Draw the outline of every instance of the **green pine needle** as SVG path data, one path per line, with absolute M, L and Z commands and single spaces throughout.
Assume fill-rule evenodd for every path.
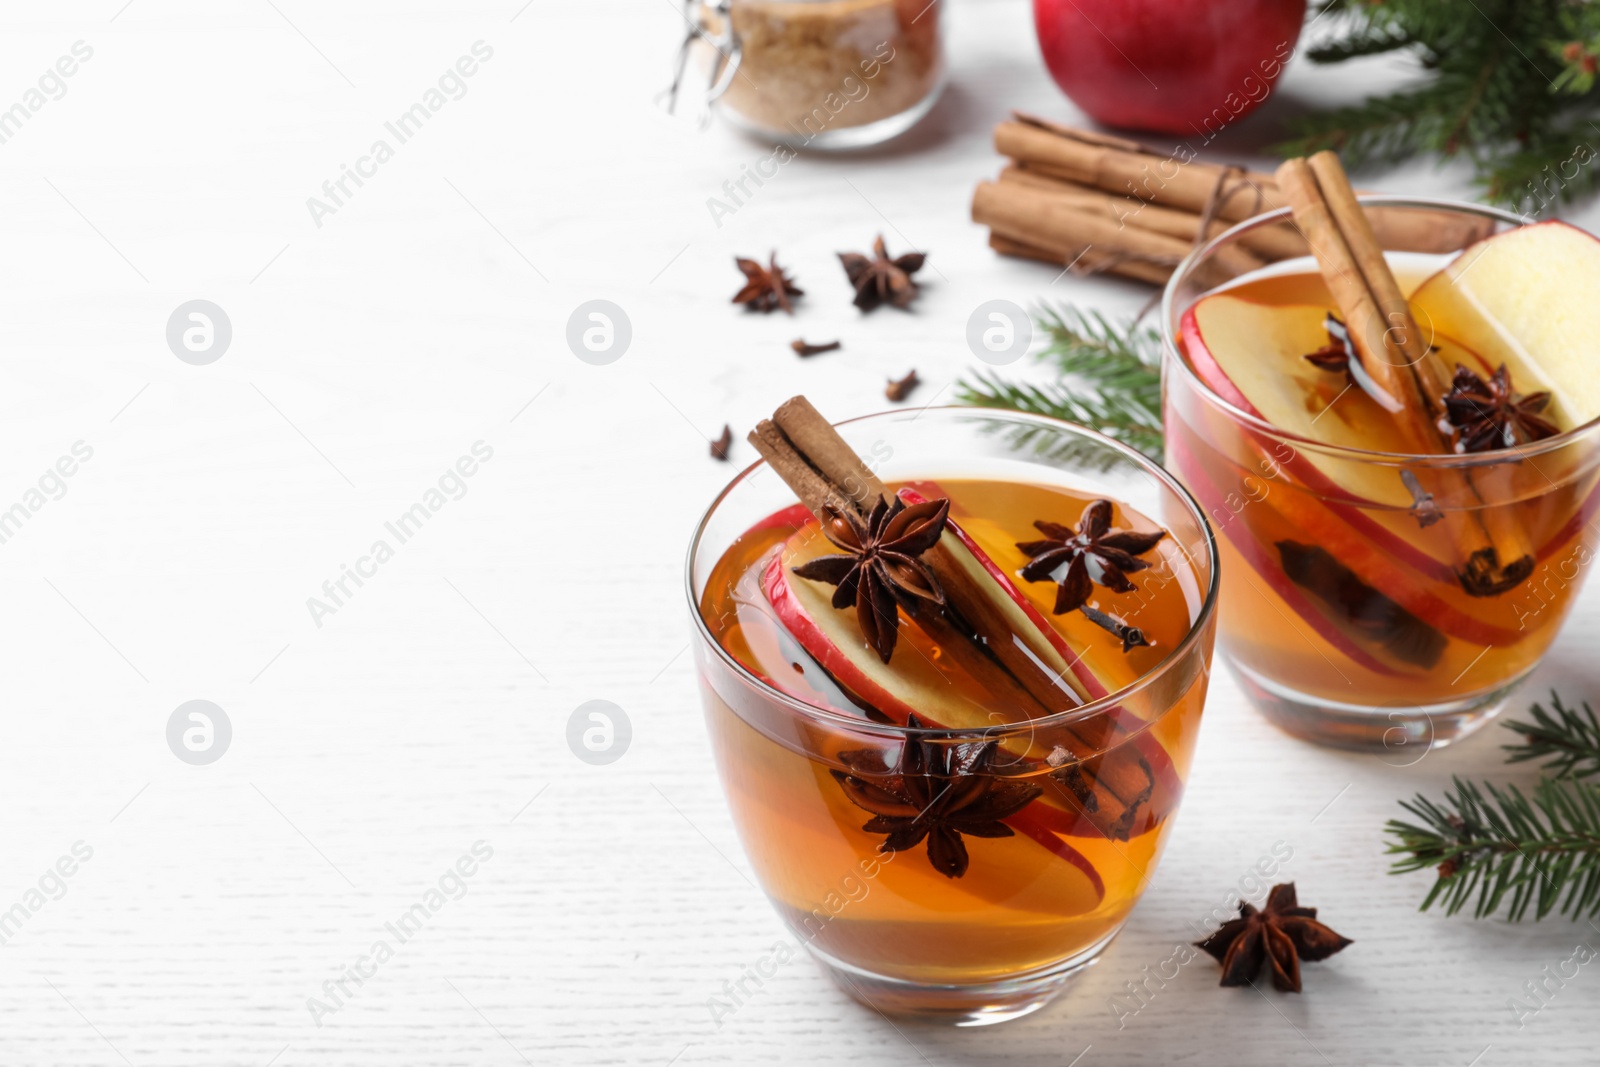
M 1313 63 L 1335 63 L 1364 56 L 1400 51 L 1415 60 L 1420 78 L 1410 88 L 1308 116 L 1295 125 L 1296 138 L 1278 149 L 1287 156 L 1331 148 L 1339 151 L 1348 167 L 1398 162 L 1424 152 L 1469 158 L 1489 200 L 1537 213 L 1594 192 L 1600 185 L 1594 173 L 1600 130 L 1590 121 L 1600 119 L 1600 95 L 1593 69 L 1600 50 L 1600 4 L 1548 0 L 1328 0 L 1316 20 L 1335 35 L 1307 50 Z
M 1552 692 L 1552 712 L 1536 703 L 1531 707 L 1532 723 L 1513 721 L 1504 725 L 1524 739 L 1522 744 L 1502 746 L 1509 753 L 1508 762 L 1543 760 L 1542 770 L 1555 777 L 1584 778 L 1600 775 L 1600 720 L 1586 701 L 1580 711 L 1564 705 L 1558 694 Z
M 1396 839 L 1386 850 L 1404 857 L 1395 861 L 1390 873 L 1405 873 L 1435 867 L 1440 875 L 1420 906 L 1425 911 L 1438 902 L 1451 915 L 1472 904 L 1475 918 L 1487 917 L 1504 906 L 1506 919 L 1519 921 L 1532 909 L 1536 920 L 1556 911 L 1573 919 L 1600 916 L 1600 791 L 1587 783 L 1568 779 L 1545 779 L 1536 786 L 1530 799 L 1514 786 L 1479 785 L 1455 778 L 1453 791 L 1439 805 L 1420 795 L 1401 805 L 1421 822 L 1390 820 L 1385 831 Z
M 1503 788 L 1454 779 L 1454 789 L 1439 804 L 1420 795 L 1401 805 L 1420 821 L 1390 820 L 1385 831 L 1394 838 L 1386 850 L 1401 857 L 1392 864 L 1391 873 L 1399 874 L 1434 868 L 1439 875 L 1421 905 L 1423 911 L 1438 903 L 1451 915 L 1472 904 L 1474 917 L 1483 918 L 1503 909 L 1507 920 L 1521 920 L 1532 910 L 1535 920 L 1556 912 L 1574 919 L 1600 917 L 1600 788 L 1585 779 L 1600 774 L 1600 720 L 1586 702 L 1580 709 L 1569 707 L 1552 691 L 1550 711 L 1536 703 L 1530 708 L 1532 722 L 1512 721 L 1505 726 L 1522 737 L 1524 743 L 1506 746 L 1509 763 L 1543 759 L 1545 775 L 1526 797 L 1514 784 Z
M 1064 304 L 1040 309 L 1034 318 L 1048 340 L 1036 359 L 1052 365 L 1062 377 L 1042 384 L 1011 380 L 993 372 L 981 372 L 957 384 L 957 397 L 963 403 L 980 407 L 1008 409 L 1053 417 L 1093 428 L 1159 461 L 1163 447 L 1160 382 L 1160 340 L 1158 331 L 1132 323 L 1115 323 L 1101 314 Z

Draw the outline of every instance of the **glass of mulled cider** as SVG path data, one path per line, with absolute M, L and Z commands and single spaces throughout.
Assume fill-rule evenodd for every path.
M 754 870 L 787 927 L 846 992 L 884 1012 L 975 1024 L 1005 1021 L 1041 1007 L 1110 943 L 1150 881 L 1180 800 L 1198 733 L 1213 643 L 1217 564 L 1214 541 L 1196 504 L 1168 474 L 1139 454 L 1091 431 L 1034 416 L 950 408 L 877 414 L 830 428 L 797 397 L 761 426 L 779 450 L 741 473 L 710 507 L 691 545 L 686 584 L 698 631 L 695 648 L 710 738 L 734 821 Z M 784 479 L 819 471 L 847 500 L 791 489 Z M 837 444 L 859 465 L 841 470 Z
M 1354 749 L 1426 749 L 1460 738 L 1485 723 L 1540 661 L 1565 619 L 1593 558 L 1600 449 L 1600 379 L 1589 366 L 1591 341 L 1600 325 L 1600 241 L 1562 222 L 1532 224 L 1486 206 L 1363 196 L 1358 206 L 1375 238 L 1365 267 L 1327 280 L 1311 247 L 1328 254 L 1329 233 L 1308 234 L 1287 208 L 1238 225 L 1196 250 L 1168 282 L 1162 315 L 1167 466 L 1200 501 L 1217 535 L 1223 561 L 1222 628 L 1224 656 L 1257 708 L 1282 729 L 1309 740 Z M 1375 264 L 1385 263 L 1400 296 L 1362 336 L 1351 327 L 1351 292 L 1332 292 L 1355 277 L 1368 297 Z M 1425 255 L 1407 250 L 1445 233 L 1459 236 L 1461 252 Z

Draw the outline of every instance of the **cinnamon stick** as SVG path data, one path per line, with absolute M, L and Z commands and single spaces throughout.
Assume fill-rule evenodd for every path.
M 1079 209 L 1057 195 L 1018 183 L 983 182 L 976 189 L 972 205 L 972 219 L 1004 237 L 1050 250 L 1071 263 L 1086 255 L 1096 255 L 1101 263 L 1139 263 L 1159 270 L 1162 281 L 1192 249 L 1192 242 L 1141 228 L 1125 226 L 1103 215 Z M 1203 284 L 1220 284 L 1230 277 L 1218 262 L 1201 269 Z
M 1386 340 L 1411 371 L 1430 423 L 1436 428 L 1445 412 L 1442 398 L 1450 387 L 1449 377 L 1440 358 L 1415 323 L 1406 300 L 1385 258 L 1385 248 L 1351 187 L 1337 154 L 1322 151 L 1309 158 L 1307 165 L 1339 226 L 1355 238 L 1349 245 L 1362 276 L 1375 301 L 1386 330 Z
M 1453 444 L 1440 419 L 1447 379 L 1441 362 L 1412 316 L 1378 240 L 1335 154 L 1325 151 L 1309 159 L 1288 160 L 1279 168 L 1277 179 L 1347 325 L 1361 366 L 1379 394 L 1374 397 L 1394 414 L 1409 450 L 1418 454 L 1449 453 Z M 1456 572 L 1466 593 L 1477 596 L 1499 595 L 1531 575 L 1534 557 L 1526 533 L 1507 509 L 1478 507 L 1444 513 L 1459 555 Z M 1470 472 L 1426 471 L 1418 475 L 1425 489 L 1439 499 L 1467 497 L 1482 502 Z
M 1011 164 L 1023 173 L 1050 181 L 1074 191 L 1080 190 L 1101 192 L 1122 204 L 1121 215 L 1137 219 L 1146 211 L 1159 210 L 1181 216 L 1188 223 L 1187 230 L 1191 235 L 1197 232 L 1202 215 L 1179 207 L 1140 199 L 1128 194 L 1120 195 L 1078 182 L 1071 173 L 1048 165 L 1030 161 L 1020 161 Z M 1305 255 L 1304 243 L 1292 226 L 1280 223 L 1257 228 L 1241 236 L 1236 243 L 1269 263 Z M 1233 225 L 1235 221 L 1213 215 L 1214 220 L 1207 230 L 1207 238 L 1215 236 Z
M 1124 229 L 1138 229 L 1175 238 L 1191 247 L 1199 241 L 1225 231 L 1226 223 L 1212 222 L 1203 236 L 1200 231 L 1201 216 L 1179 210 L 1144 204 L 1073 183 L 1061 182 L 1013 163 L 1002 169 L 998 180 L 1001 187 L 1025 188 L 1052 197 L 1071 209 L 1105 219 Z M 1216 251 L 1217 262 L 1234 276 L 1263 268 L 1268 261 L 1241 244 L 1231 244 Z
M 1080 250 L 1076 254 L 1043 248 L 1010 238 L 992 230 L 989 240 L 990 247 L 1000 254 L 1068 267 L 1085 274 L 1107 273 L 1158 285 L 1164 284 L 1172 272 L 1172 268 L 1133 260 L 1117 260 L 1091 250 Z
M 1029 719 L 1080 705 L 1075 676 L 1056 677 L 1017 640 L 1003 612 L 953 558 L 948 537 L 923 556 L 940 583 L 948 606 L 946 611 L 918 611 L 911 619 L 996 698 Z M 803 396 L 785 402 L 750 434 L 748 439 L 820 520 L 824 506 L 856 507 L 858 514 L 890 495 L 888 489 Z M 1127 839 L 1136 823 L 1162 815 L 1140 809 L 1151 804 L 1154 779 L 1150 766 L 1135 744 L 1108 748 L 1118 729 L 1109 716 L 1062 728 L 1074 756 L 1084 761 L 1062 775 L 1062 783 L 1076 797 L 1086 818 L 1110 838 Z
M 995 130 L 995 148 L 1028 168 L 1142 202 L 1200 215 L 1221 189 L 1213 214 L 1216 219 L 1234 223 L 1289 203 L 1271 174 L 1196 160 L 1191 152 L 1166 154 L 1134 141 L 1070 127 L 1017 112 L 1012 121 L 999 124 Z M 1454 252 L 1492 234 L 1493 222 L 1452 213 L 1377 208 L 1371 212 L 1371 222 L 1384 247 L 1395 251 Z M 1280 227 L 1267 227 L 1244 239 L 1253 250 L 1270 256 L 1269 246 L 1280 249 L 1277 259 L 1305 254 Z
M 1133 142 L 1097 135 L 1026 116 L 1018 116 L 1016 121 L 1000 123 L 994 130 L 995 147 L 1001 154 L 1030 165 L 1041 164 L 1074 181 L 1142 201 L 1200 214 L 1210 201 L 1227 167 L 1198 161 L 1183 162 Z M 1239 192 L 1226 198 L 1215 210 L 1215 216 L 1234 223 L 1280 205 L 1270 175 L 1240 170 L 1237 179 L 1242 183 Z M 1255 189 L 1262 190 L 1262 202 L 1258 204 Z

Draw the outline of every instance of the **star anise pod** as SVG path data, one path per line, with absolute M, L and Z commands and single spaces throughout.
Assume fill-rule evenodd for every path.
M 1059 580 L 1054 614 L 1063 614 L 1085 605 L 1095 583 L 1117 592 L 1133 591 L 1134 586 L 1125 575 L 1150 567 L 1150 561 L 1137 558 L 1152 549 L 1165 535 L 1165 531 L 1142 532 L 1110 530 L 1112 506 L 1108 500 L 1100 499 L 1091 502 L 1084 510 L 1076 530 L 1056 523 L 1037 521 L 1033 524 L 1047 539 L 1017 543 L 1017 547 L 1032 560 L 1020 572 L 1027 581 Z M 1064 564 L 1067 569 L 1058 580 L 1053 577 Z
M 801 578 L 837 585 L 831 605 L 839 610 L 854 604 L 859 625 L 868 645 L 888 664 L 897 641 L 898 625 L 897 604 L 912 613 L 922 605 L 944 606 L 944 594 L 930 570 L 916 557 L 936 545 L 943 531 L 949 512 L 949 499 L 930 500 L 908 507 L 897 497 L 891 506 L 881 498 L 865 520 L 851 509 L 823 508 L 822 533 L 844 552 L 822 556 L 792 569 Z
M 879 750 L 858 750 L 839 753 L 850 772 L 831 771 L 850 801 L 874 815 L 861 829 L 887 835 L 879 850 L 893 852 L 911 850 L 926 839 L 928 860 L 934 869 L 952 879 L 965 875 L 970 860 L 962 835 L 993 838 L 1014 836 L 1014 831 L 1001 821 L 1024 808 L 1043 792 L 1037 784 L 998 776 L 991 772 L 997 741 L 945 744 L 910 735 L 904 743 L 896 766 L 889 768 Z M 914 714 L 906 722 L 914 731 L 925 726 Z
M 745 275 L 746 283 L 732 299 L 732 303 L 741 303 L 752 309 L 767 312 L 780 308 L 791 314 L 793 310 L 789 297 L 804 294 L 777 264 L 774 251 L 769 260 L 769 266 L 765 267 L 753 260 L 736 256 L 736 264 Z
M 1316 920 L 1317 909 L 1298 907 L 1294 883 L 1284 883 L 1271 888 L 1264 909 L 1259 910 L 1249 903 L 1240 905 L 1240 918 L 1227 922 L 1216 932 L 1196 945 L 1221 962 L 1223 971 L 1220 984 L 1224 986 L 1248 986 L 1259 972 L 1264 958 L 1270 962 L 1274 985 L 1279 991 L 1301 992 L 1300 961 L 1321 961 L 1353 943 Z
M 874 242 L 872 258 L 856 253 L 840 253 L 839 257 L 856 294 L 853 303 L 863 311 L 869 311 L 885 302 L 902 309 L 907 308 L 919 290 L 911 276 L 923 267 L 926 257 L 925 253 L 907 253 L 893 259 L 888 258 L 883 238 L 880 234 Z
M 1457 431 L 1456 452 L 1463 453 L 1507 448 L 1557 435 L 1561 430 L 1539 414 L 1549 405 L 1550 395 L 1546 390 L 1524 395 L 1515 392 L 1511 385 L 1507 366 L 1503 363 L 1487 381 L 1458 363 L 1450 390 L 1443 398 L 1447 422 Z

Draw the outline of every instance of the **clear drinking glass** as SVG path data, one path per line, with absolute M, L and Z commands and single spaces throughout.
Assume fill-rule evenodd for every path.
M 709 734 L 730 808 L 752 866 L 786 926 L 845 991 L 885 1012 L 977 1024 L 1014 1018 L 1040 1007 L 1109 944 L 1150 882 L 1188 775 L 1206 690 L 1214 632 L 1217 561 L 1212 536 L 1193 499 L 1164 471 L 1134 451 L 1078 426 L 1021 414 L 945 408 L 874 415 L 839 425 L 843 436 L 890 486 L 928 478 L 1045 487 L 1116 501 L 1167 529 L 1157 565 L 1136 575 L 1143 596 L 1185 615 L 1162 630 L 1129 592 L 1127 613 L 1174 638 L 1151 651 L 1153 666 L 1130 684 L 1078 709 L 1034 720 L 974 729 L 913 729 L 794 698 L 749 669 L 719 641 L 728 573 L 720 563 L 794 511 L 794 495 L 762 462 L 743 471 L 714 502 L 695 533 L 688 557 L 687 593 L 697 629 L 694 644 Z M 866 812 L 852 803 L 836 774 L 861 774 L 864 753 L 883 768 L 897 765 L 912 745 L 932 764 L 963 746 L 996 742 L 994 775 L 1040 786 L 1040 795 L 1008 820 L 1012 835 L 965 837 L 971 865 L 960 878 L 940 873 L 921 850 L 882 852 L 883 834 L 864 831 Z M 1133 817 L 1108 832 L 1073 796 L 1072 783 L 1107 781 L 1115 771 L 1132 771 L 1144 788 Z
M 1336 447 L 1280 430 L 1214 392 L 1197 371 L 1185 349 L 1184 316 L 1204 295 L 1249 284 L 1288 302 L 1334 308 L 1303 238 L 1284 209 L 1241 223 L 1200 247 L 1175 271 L 1162 305 L 1166 465 L 1200 501 L 1217 535 L 1223 560 L 1222 635 L 1224 656 L 1257 708 L 1284 731 L 1322 743 L 1362 750 L 1446 744 L 1483 725 L 1536 666 L 1566 618 L 1594 552 L 1600 423 L 1513 449 L 1457 455 L 1409 455 Z M 1516 216 L 1478 205 L 1417 199 L 1361 197 L 1389 222 L 1377 228 L 1401 288 L 1408 293 L 1455 255 L 1400 251 L 1383 234 L 1438 233 L 1444 227 L 1484 235 L 1524 224 Z M 1461 529 L 1508 530 L 1535 563 L 1526 580 L 1493 595 L 1471 595 L 1464 580 Z M 1243 273 L 1221 254 L 1263 247 L 1265 234 L 1290 258 Z M 1452 325 L 1418 316 L 1420 328 L 1448 339 Z M 1263 343 L 1262 359 L 1283 359 Z

